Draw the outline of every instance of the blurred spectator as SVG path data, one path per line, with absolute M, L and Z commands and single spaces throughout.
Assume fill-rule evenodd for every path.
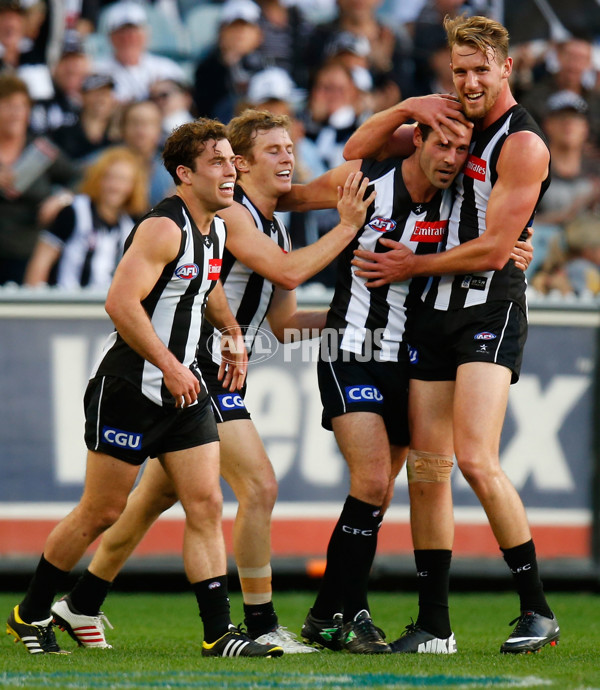
M 593 71 L 592 62 L 592 44 L 587 38 L 573 37 L 557 44 L 556 49 L 556 71 L 547 73 L 534 81 L 530 89 L 520 96 L 520 101 L 529 111 L 537 121 L 541 123 L 545 114 L 545 106 L 549 98 L 553 93 L 566 90 L 574 92 L 583 98 L 588 106 L 588 115 L 590 122 L 592 141 L 597 148 L 600 144 L 600 93 L 593 88 L 593 79 L 589 79 Z
M 306 59 L 312 73 L 337 51 L 335 45 L 340 33 L 347 33 L 368 41 L 368 67 L 376 80 L 379 74 L 389 74 L 397 84 L 403 95 L 412 91 L 413 66 L 409 46 L 404 44 L 391 28 L 380 22 L 377 17 L 377 10 L 382 0 L 338 0 L 338 15 L 334 20 L 317 26 L 310 36 Z
M 88 167 L 81 185 L 80 194 L 75 196 L 72 203 L 61 210 L 49 228 L 41 233 L 25 274 L 25 284 L 33 286 L 45 283 L 71 289 L 82 287 L 105 289 L 109 286 L 113 273 L 122 253 L 124 242 L 131 230 L 135 221 L 148 210 L 147 180 L 135 154 L 123 147 L 114 147 L 104 152 L 97 161 Z
M 550 97 L 546 105 L 546 114 L 543 120 L 543 128 L 547 136 L 551 154 L 552 179 L 551 183 L 538 208 L 535 220 L 535 230 L 533 238 L 534 258 L 528 270 L 528 275 L 533 275 L 537 269 L 544 261 L 554 236 L 558 236 L 560 241 L 564 241 L 565 228 L 567 224 L 583 213 L 594 207 L 600 199 L 600 181 L 596 165 L 584 154 L 589 132 L 586 103 L 582 97 L 571 91 L 560 91 Z
M 63 51 L 53 70 L 53 81 L 54 95 L 50 98 L 35 101 L 32 108 L 31 121 L 31 127 L 34 132 L 39 133 L 51 132 L 62 126 L 70 126 L 77 122 L 82 103 L 81 92 L 83 82 L 90 70 L 90 63 L 79 40 L 65 44 Z
M 27 10 L 19 0 L 0 0 L 0 71 L 16 73 L 27 85 L 30 96 L 33 100 L 49 98 L 53 95 L 52 82 L 49 69 L 43 62 L 36 61 L 36 56 L 32 53 L 33 44 L 26 34 L 26 20 Z
M 586 156 L 585 146 L 589 135 L 588 108 L 584 98 L 571 91 L 561 91 L 553 94 L 547 101 L 543 127 L 548 139 L 551 155 L 552 181 L 538 208 L 536 218 L 538 222 L 562 224 L 569 222 L 582 212 L 590 208 L 600 200 L 600 181 L 596 164 Z
M 92 156 L 113 143 L 111 136 L 111 128 L 117 107 L 117 103 L 114 95 L 114 83 L 111 76 L 103 74 L 93 74 L 86 77 L 81 88 L 82 107 L 78 119 L 74 124 L 61 127 L 51 134 L 52 139 L 73 161 L 84 162 Z
M 42 137 L 35 137 L 28 132 L 31 103 L 26 84 L 15 75 L 1 74 L 0 79 L 0 219 L 0 284 L 13 281 L 21 284 L 26 264 L 36 243 L 39 230 L 38 218 L 57 185 L 69 186 L 75 182 L 76 172 L 74 167 L 51 142 Z
M 306 88 L 308 81 L 308 72 L 305 59 L 308 37 L 313 28 L 313 24 L 306 20 L 303 14 L 301 5 L 291 5 L 283 0 L 256 0 L 261 9 L 261 15 L 259 23 L 263 36 L 263 40 L 259 50 L 265 65 L 279 67 L 286 70 L 291 76 L 296 84 Z
M 217 44 L 198 64 L 195 73 L 193 97 L 199 116 L 219 118 L 222 122 L 228 122 L 235 114 L 237 101 L 245 97 L 250 77 L 264 67 L 262 58 L 258 51 L 263 39 L 263 35 L 259 25 L 260 7 L 250 0 L 228 0 L 223 7 Z
M 122 2 L 116 2 L 107 9 L 106 24 L 114 54 L 109 59 L 98 60 L 94 67 L 94 71 L 111 75 L 115 83 L 115 95 L 120 102 L 127 102 L 146 99 L 149 93 L 149 85 L 153 80 L 169 78 L 182 81 L 186 78 L 183 69 L 171 59 L 153 54 L 147 51 L 148 34 L 146 13 L 142 5 L 128 0 Z
M 306 136 L 314 142 L 318 150 L 322 162 L 328 169 L 344 162 L 343 151 L 345 143 L 360 123 L 362 101 L 360 92 L 355 83 L 351 72 L 342 61 L 335 59 L 327 62 L 317 70 L 309 92 L 307 110 L 303 113 Z
M 194 117 L 191 112 L 193 105 L 191 90 L 188 85 L 178 81 L 170 79 L 160 79 L 151 83 L 149 93 L 149 99 L 157 103 L 162 113 L 162 124 L 163 142 L 175 128 L 182 124 L 192 121 Z
M 162 162 L 160 147 L 162 136 L 162 113 L 157 104 L 151 100 L 130 103 L 123 109 L 121 124 L 121 136 L 123 144 L 136 154 L 140 162 L 148 174 L 148 191 L 150 206 L 154 205 L 174 191 L 173 181 Z
M 416 18 L 413 29 L 413 51 L 415 71 L 414 82 L 415 89 L 414 93 L 421 95 L 434 92 L 430 90 L 435 84 L 439 77 L 435 70 L 440 68 L 440 61 L 444 59 L 442 47 L 447 45 L 446 31 L 443 27 L 443 20 L 446 15 L 455 16 L 463 11 L 464 0 L 427 0 Z M 434 59 L 437 52 L 441 53 Z M 448 58 L 448 71 L 450 62 Z M 435 92 L 440 92 L 436 88 Z
M 550 251 L 541 269 L 532 279 L 532 286 L 541 293 L 546 294 L 553 291 L 557 291 L 563 294 L 592 295 L 600 295 L 600 219 L 599 215 L 585 214 L 572 221 L 567 227 L 565 237 L 561 238 L 557 236 L 553 239 Z

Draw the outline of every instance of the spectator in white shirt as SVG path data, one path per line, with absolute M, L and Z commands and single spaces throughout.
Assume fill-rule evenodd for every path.
M 110 74 L 114 80 L 116 98 L 122 102 L 128 102 L 148 99 L 150 83 L 158 79 L 174 79 L 181 82 L 186 78 L 183 69 L 171 59 L 153 54 L 146 50 L 148 38 L 147 27 L 147 16 L 143 7 L 135 2 L 115 2 L 107 11 L 106 24 L 114 54 L 108 59 L 98 60 L 94 67 L 94 71 Z

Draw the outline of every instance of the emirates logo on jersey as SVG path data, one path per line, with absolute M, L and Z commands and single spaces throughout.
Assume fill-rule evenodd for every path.
M 207 276 L 208 280 L 217 280 L 220 275 L 222 264 L 222 259 L 212 258 L 214 259 L 209 259 L 208 264 L 208 274 Z
M 465 175 L 479 181 L 485 181 L 487 169 L 487 162 L 484 160 L 472 155 L 469 155 L 464 167 L 463 171 Z
M 441 220 L 439 221 L 416 221 L 415 223 L 413 232 L 410 241 L 419 242 L 439 243 L 444 237 L 448 224 L 448 220 Z

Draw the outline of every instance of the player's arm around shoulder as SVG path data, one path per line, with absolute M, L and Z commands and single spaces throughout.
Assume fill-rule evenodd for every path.
M 533 132 L 521 131 L 509 136 L 503 146 L 496 166 L 497 178 L 492 190 L 486 211 L 486 230 L 481 239 L 491 244 L 491 250 L 494 254 L 494 268 L 502 268 L 508 260 L 511 252 L 521 233 L 531 218 L 538 200 L 541 187 L 549 172 L 550 157 L 548 149 L 542 139 Z
M 337 207 L 340 214 L 340 222 L 328 233 L 312 245 L 286 253 L 274 242 L 263 233 L 257 229 L 247 209 L 235 210 L 229 215 L 222 213 L 228 228 L 227 247 L 236 258 L 257 273 L 266 278 L 275 285 L 286 290 L 292 290 L 327 266 L 352 239 L 364 223 L 366 210 L 375 197 L 374 191 L 367 198 L 366 193 L 369 180 L 361 174 L 356 165 L 343 166 L 344 171 L 340 171 L 330 179 L 342 182 L 335 189 Z M 347 169 L 352 170 L 344 179 Z

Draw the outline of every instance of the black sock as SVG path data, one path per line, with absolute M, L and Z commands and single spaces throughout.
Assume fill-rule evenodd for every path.
M 227 582 L 227 575 L 222 575 L 192 584 L 192 588 L 195 594 L 204 627 L 204 640 L 208 643 L 214 642 L 227 632 L 231 624 Z
M 533 539 L 525 543 L 508 549 L 501 549 L 505 561 L 511 570 L 520 600 L 520 606 L 521 612 L 528 611 L 533 611 L 549 618 L 554 617 L 548 605 L 544 594 L 543 587 L 539 574 L 535 549 Z
M 324 580 L 312 610 L 313 614 L 316 618 L 331 618 L 333 614 L 340 611 L 340 596 L 345 621 L 352 620 L 359 611 L 364 609 L 368 610 L 368 579 L 376 550 L 378 530 L 381 523 L 381 507 L 369 504 L 353 497 L 348 496 L 337 524 L 330 540 L 327 555 L 327 566 Z
M 341 551 L 341 545 L 343 534 L 342 528 L 343 522 L 341 515 L 332 532 L 329 542 L 326 557 L 326 566 L 319 590 L 311 611 L 312 615 L 319 620 L 332 619 L 334 614 L 342 612 L 343 603 L 340 583 L 341 579 L 342 567 L 339 555 Z
M 447 639 L 451 634 L 448 599 L 449 587 L 449 575 L 452 551 L 439 549 L 429 549 L 427 550 L 415 550 L 414 553 L 417 572 L 417 584 L 419 595 L 419 612 L 417 623 L 421 628 L 441 639 Z
M 63 591 L 66 587 L 69 573 L 59 569 L 47 561 L 42 555 L 23 601 L 19 604 L 19 610 L 22 620 L 29 623 L 47 619 L 51 616 L 50 608 L 58 591 Z
M 278 618 L 272 602 L 260 604 L 254 605 L 244 603 L 244 620 L 249 636 L 254 639 L 277 628 L 278 624 Z
M 78 580 L 69 595 L 70 601 L 76 611 L 84 615 L 94 616 L 98 614 L 105 599 L 112 586 L 112 582 L 104 580 L 96 576 L 86 569 L 82 575 Z

